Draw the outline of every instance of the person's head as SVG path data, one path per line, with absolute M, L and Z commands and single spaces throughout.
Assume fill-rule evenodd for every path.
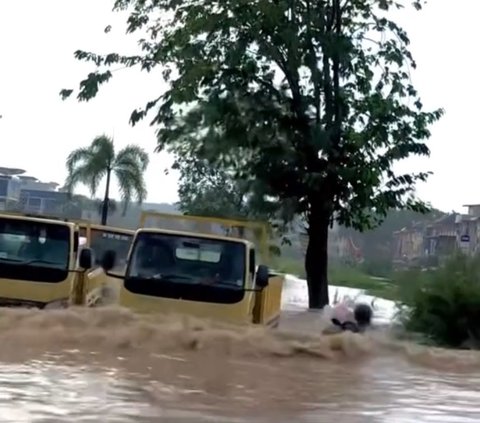
M 367 304 L 357 304 L 354 309 L 354 317 L 359 326 L 364 326 L 362 327 L 368 326 L 372 323 L 371 322 L 373 316 L 373 312 L 371 307 Z

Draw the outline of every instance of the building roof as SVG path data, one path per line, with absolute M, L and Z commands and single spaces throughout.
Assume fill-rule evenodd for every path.
M 457 217 L 458 213 L 451 213 L 441 217 L 433 222 L 432 225 L 443 224 L 455 224 L 456 222 Z
M 24 171 L 26 170 L 16 168 L 0 167 L 0 174 L 7 175 L 20 175 L 26 172 Z

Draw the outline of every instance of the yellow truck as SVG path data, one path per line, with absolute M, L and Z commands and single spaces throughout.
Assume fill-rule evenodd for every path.
M 114 270 L 117 274 L 125 271 L 129 251 L 135 231 L 127 229 L 99 225 L 86 222 L 79 222 L 79 233 L 81 241 L 81 248 L 90 248 L 94 253 L 93 267 L 88 273 L 89 277 L 83 280 L 77 279 L 76 282 L 81 282 L 86 285 L 84 287 L 76 285 L 74 290 L 77 294 L 72 298 L 72 302 L 77 305 L 95 306 L 118 303 L 119 287 L 119 282 L 117 278 L 112 278 L 105 274 L 101 266 L 100 260 L 107 251 L 114 251 L 117 258 Z
M 100 267 L 100 260 L 107 250 L 115 250 L 117 257 L 117 267 L 114 269 L 117 273 L 123 271 L 126 266 L 128 253 L 132 242 L 135 231 L 129 229 L 106 226 L 96 224 L 92 224 L 88 222 L 79 222 L 79 230 L 80 238 L 84 238 L 84 246 L 91 248 L 94 252 L 95 257 L 94 264 L 95 267 Z
M 258 257 L 266 258 L 268 251 L 265 236 L 267 232 L 264 224 L 211 218 L 143 212 L 141 223 L 142 227 L 134 235 L 125 271 L 121 274 L 114 272 L 116 261 L 116 251 L 106 251 L 102 259 L 102 267 L 108 276 L 120 279 L 118 298 L 119 304 L 139 312 L 161 312 L 186 314 L 236 323 L 252 323 L 277 326 L 279 322 L 283 276 L 271 273 L 266 265 L 257 265 Z
M 75 300 L 75 286 L 87 287 L 100 283 L 101 279 L 105 279 L 105 275 L 92 275 L 87 271 L 93 267 L 93 251 L 89 248 L 79 249 L 79 228 L 75 223 L 54 219 L 6 213 L 0 213 L 0 306 L 18 306 L 44 308 L 67 306 L 71 299 Z M 84 295 L 83 291 L 76 294 Z

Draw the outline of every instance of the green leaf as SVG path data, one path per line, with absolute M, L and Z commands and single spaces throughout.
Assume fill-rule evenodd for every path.
M 77 97 L 80 101 L 88 101 L 92 99 L 97 95 L 100 85 L 105 83 L 109 81 L 112 76 L 111 71 L 107 71 L 103 72 L 93 72 L 88 74 L 87 78 L 80 82 L 80 90 Z
M 73 92 L 73 90 L 71 89 L 63 89 L 60 91 L 60 95 L 63 101 L 70 97 Z

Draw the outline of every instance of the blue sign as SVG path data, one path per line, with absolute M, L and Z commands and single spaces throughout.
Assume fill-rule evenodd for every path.
M 470 242 L 470 236 L 468 235 L 462 235 L 460 240 L 462 241 L 460 242 Z

